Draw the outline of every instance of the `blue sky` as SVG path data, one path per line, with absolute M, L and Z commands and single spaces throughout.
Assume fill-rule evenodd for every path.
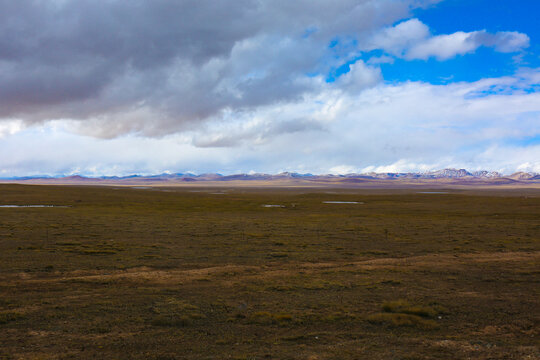
M 509 1 L 499 0 L 343 0 L 334 2 L 306 0 L 287 2 L 244 0 L 236 3 L 143 1 L 134 3 L 109 0 L 99 4 L 89 1 L 65 1 L 37 2 L 24 1 L 0 3 L 0 141 L 0 177 L 35 175 L 120 175 L 170 172 L 273 173 L 284 171 L 322 173 L 425 171 L 450 167 L 493 170 L 508 173 L 519 171 L 540 172 L 540 2 L 532 0 Z
M 506 31 L 517 31 L 528 35 L 531 40 L 529 48 L 519 55 L 519 59 L 515 59 L 515 54 L 498 53 L 492 49 L 480 48 L 471 56 L 460 57 L 444 62 L 430 61 L 428 68 L 421 62 L 416 62 L 412 64 L 403 64 L 402 68 L 408 77 L 400 77 L 398 67 L 388 69 L 386 73 L 389 79 L 402 80 L 408 79 L 414 80 L 415 75 L 419 76 L 418 80 L 434 82 L 440 81 L 453 75 L 452 81 L 474 81 L 487 77 L 494 77 L 510 75 L 521 67 L 539 68 L 540 64 L 540 27 L 536 24 L 540 23 L 540 2 L 533 0 L 508 1 L 504 0 L 448 0 L 428 9 L 415 11 L 416 17 L 429 26 L 434 34 L 446 34 L 461 31 L 467 32 L 484 29 L 489 32 Z
M 472 54 L 454 57 L 445 61 L 439 61 L 433 58 L 426 60 L 406 60 L 396 59 L 390 64 L 381 64 L 384 79 L 389 82 L 422 81 L 438 84 L 460 81 L 475 81 L 488 77 L 496 77 L 512 75 L 521 67 L 539 68 L 540 64 L 540 14 L 540 2 L 533 0 L 522 0 L 518 2 L 512 2 L 505 0 L 447 0 L 426 9 L 416 9 L 412 15 L 428 26 L 434 35 L 449 34 L 459 31 L 469 32 L 483 30 L 493 33 L 500 31 L 517 31 L 528 35 L 531 40 L 530 45 L 525 51 L 518 53 L 500 53 L 491 48 L 480 47 Z M 337 75 L 347 72 L 351 60 L 331 72 L 328 77 L 329 81 L 333 81 Z M 383 50 L 375 50 L 362 54 L 354 59 L 369 60 L 370 57 L 384 54 Z

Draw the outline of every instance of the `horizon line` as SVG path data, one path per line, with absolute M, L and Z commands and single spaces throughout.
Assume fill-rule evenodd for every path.
M 1 180 L 34 179 L 58 179 L 74 177 L 78 177 L 90 179 L 119 178 L 142 177 L 176 176 L 181 177 L 200 177 L 206 175 L 213 175 L 221 177 L 244 176 L 258 176 L 256 175 L 275 176 L 284 175 L 288 174 L 306 177 L 329 176 L 341 177 L 354 176 L 385 175 L 385 174 L 406 175 L 430 175 L 445 171 L 465 172 L 466 174 L 461 176 L 476 176 L 484 174 L 493 174 L 493 177 L 499 177 L 510 176 L 521 173 L 531 175 L 540 175 L 540 173 L 532 171 L 515 171 L 510 173 L 506 173 L 494 170 L 475 170 L 471 171 L 464 168 L 443 168 L 441 169 L 422 171 L 391 171 L 379 172 L 375 171 L 363 172 L 337 173 L 312 173 L 308 172 L 304 173 L 293 171 L 284 171 L 276 173 L 256 172 L 244 172 L 225 174 L 217 172 L 205 172 L 197 173 L 189 171 L 185 172 L 169 172 L 167 171 L 159 173 L 132 173 L 125 175 L 85 175 L 84 173 L 58 174 L 54 175 L 44 174 L 25 175 L 0 177 Z

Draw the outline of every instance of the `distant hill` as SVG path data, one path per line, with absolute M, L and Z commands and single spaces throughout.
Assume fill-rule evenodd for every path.
M 264 173 L 224 175 L 213 173 L 202 174 L 198 175 L 189 173 L 146 175 L 87 177 L 79 175 L 73 175 L 62 177 L 53 177 L 43 176 L 0 179 L 1 183 L 84 185 L 102 185 L 135 186 L 139 185 L 160 186 L 172 186 L 186 184 L 214 185 L 225 184 L 232 186 L 273 186 L 363 186 L 378 187 L 413 186 L 438 186 L 457 185 L 480 186 L 514 185 L 518 186 L 540 185 L 540 174 L 523 172 L 519 172 L 509 175 L 503 175 L 497 172 L 487 171 L 478 171 L 470 172 L 465 169 L 443 169 L 421 173 L 368 173 L 358 174 L 354 173 L 342 175 L 327 174 L 317 175 L 285 172 L 278 174 L 262 174 Z

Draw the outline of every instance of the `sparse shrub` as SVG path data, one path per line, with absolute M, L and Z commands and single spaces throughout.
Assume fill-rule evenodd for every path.
M 378 313 L 370 315 L 367 320 L 371 323 L 381 324 L 385 324 L 393 326 L 405 326 L 416 327 L 424 329 L 433 329 L 438 328 L 438 324 L 434 320 L 428 319 L 434 317 L 440 313 L 440 307 L 412 305 L 407 300 L 397 300 L 395 301 L 385 302 L 382 306 L 383 313 Z
M 288 322 L 293 320 L 292 315 L 288 314 L 275 314 L 273 317 L 276 321 L 281 322 Z
M 385 324 L 393 326 L 403 326 L 416 327 L 424 329 L 433 329 L 438 328 L 438 324 L 433 320 L 423 318 L 419 316 L 407 314 L 399 313 L 377 313 L 369 316 L 367 320 L 371 323 L 380 324 Z

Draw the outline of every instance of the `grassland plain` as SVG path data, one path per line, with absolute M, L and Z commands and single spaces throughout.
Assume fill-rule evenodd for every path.
M 461 359 L 539 359 L 540 311 L 540 194 L 539 190 L 448 190 L 448 194 L 418 194 L 417 190 L 261 189 L 150 188 L 0 185 L 0 205 L 59 205 L 68 207 L 26 208 L 0 208 L 0 359 Z M 327 204 L 322 201 L 347 201 L 359 204 Z

